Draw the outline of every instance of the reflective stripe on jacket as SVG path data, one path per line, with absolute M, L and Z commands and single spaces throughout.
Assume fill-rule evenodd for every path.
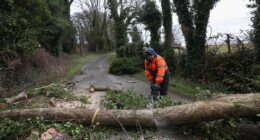
M 168 69 L 168 67 L 164 59 L 164 58 L 159 55 L 156 55 L 156 56 L 152 62 L 150 62 L 147 60 L 145 60 L 145 72 L 148 79 L 150 81 L 154 80 L 154 77 L 155 79 L 155 83 L 158 84 L 162 83 L 164 79 L 164 76 L 166 72 Z M 156 75 L 156 79 L 154 76 Z

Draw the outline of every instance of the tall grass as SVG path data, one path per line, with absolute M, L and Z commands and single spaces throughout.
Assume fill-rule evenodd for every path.
M 41 48 L 39 48 L 30 56 L 24 59 L 22 64 L 17 68 L 16 77 L 15 76 L 16 81 L 15 85 L 20 88 L 22 89 L 24 88 L 38 86 L 52 82 L 60 80 L 67 80 L 79 72 L 82 65 L 88 61 L 90 59 L 94 57 L 94 55 L 89 54 L 84 56 L 76 55 L 77 54 L 71 55 L 63 54 L 59 57 L 55 57 L 53 56 L 48 52 Z
M 70 57 L 64 54 L 63 55 L 63 56 L 58 58 L 53 56 L 48 52 L 43 49 L 40 48 L 35 51 L 31 56 L 27 57 L 23 60 L 23 62 L 18 68 L 18 74 L 17 72 L 18 77 L 17 77 L 21 83 L 21 84 L 30 82 L 31 83 L 38 83 L 44 81 L 50 81 L 57 78 L 62 76 L 67 70 L 68 69 L 68 65 L 66 61 L 66 60 Z

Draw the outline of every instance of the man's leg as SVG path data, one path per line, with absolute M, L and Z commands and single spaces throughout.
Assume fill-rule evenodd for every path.
M 160 91 L 160 95 L 162 96 L 166 96 L 167 94 L 169 82 L 169 79 L 170 75 L 168 71 L 165 73 L 164 79 L 160 86 L 161 87 Z

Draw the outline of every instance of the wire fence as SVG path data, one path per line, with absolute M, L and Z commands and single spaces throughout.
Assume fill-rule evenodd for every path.
M 225 53 L 229 54 L 237 52 L 242 53 L 243 53 L 248 50 L 252 50 L 253 49 L 253 45 L 250 38 L 250 32 L 241 30 L 241 31 L 242 32 L 233 34 L 229 33 L 219 33 L 215 35 L 213 35 L 207 38 L 206 47 L 208 52 L 209 51 L 217 53 Z

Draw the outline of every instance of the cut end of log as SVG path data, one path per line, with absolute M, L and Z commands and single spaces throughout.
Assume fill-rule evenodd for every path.
M 8 104 L 4 103 L 0 103 L 0 110 L 3 110 L 8 108 Z
M 50 104 L 52 107 L 56 107 L 56 104 L 54 100 L 54 97 L 50 99 Z
M 91 93 L 95 92 L 95 87 L 92 85 L 90 85 L 89 90 L 90 94 Z

